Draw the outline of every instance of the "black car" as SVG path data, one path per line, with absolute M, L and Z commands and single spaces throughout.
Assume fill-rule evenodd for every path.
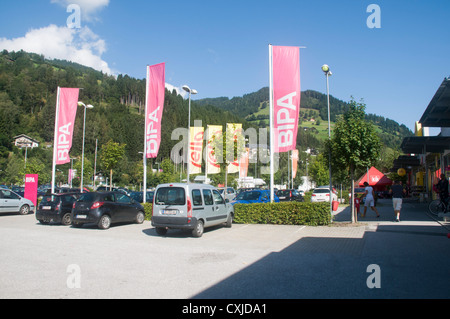
M 72 223 L 71 215 L 71 211 L 74 203 L 81 195 L 80 193 L 62 193 L 58 194 L 48 195 L 44 195 L 38 206 L 36 213 L 36 219 L 42 224 L 48 224 L 51 222 L 59 223 L 67 226 Z
M 145 214 L 143 206 L 128 196 L 120 192 L 94 192 L 90 193 L 84 193 L 73 205 L 71 216 L 72 216 L 72 225 L 75 227 L 80 227 L 84 224 L 93 223 L 97 224 L 100 229 L 108 229 L 112 223 L 121 222 L 135 222 L 141 224 L 144 222 Z
M 277 195 L 280 201 L 280 202 L 285 201 L 293 201 L 304 202 L 304 198 L 303 197 L 297 190 L 293 189 L 290 189 L 286 190 L 281 190 L 277 191 L 276 195 Z

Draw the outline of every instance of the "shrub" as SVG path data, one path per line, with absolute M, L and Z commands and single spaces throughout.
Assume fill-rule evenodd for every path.
M 284 202 L 280 203 L 246 204 L 237 204 L 234 206 L 235 212 L 234 223 L 260 224 L 294 225 L 307 225 L 311 226 L 328 225 L 330 222 L 330 210 L 329 203 L 291 202 Z
M 143 205 L 145 213 L 145 220 L 146 220 L 150 221 L 152 216 L 152 203 L 145 203 L 141 204 Z

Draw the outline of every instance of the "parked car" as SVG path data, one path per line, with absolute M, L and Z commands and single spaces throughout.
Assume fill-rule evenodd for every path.
M 270 191 L 268 190 L 250 190 L 252 191 L 247 191 L 239 193 L 236 197 L 234 201 L 231 202 L 232 206 L 238 203 L 246 204 L 251 203 L 266 203 L 270 202 Z M 276 194 L 274 194 L 274 202 L 279 202 L 280 200 Z
M 311 195 L 311 202 L 329 202 L 330 200 L 330 187 L 328 186 L 321 186 L 316 188 L 315 188 L 312 194 Z M 337 199 L 338 199 L 336 190 L 333 187 L 332 196 L 332 201 L 337 201 Z
M 50 195 L 45 195 L 40 202 L 37 209 L 36 214 L 36 219 L 42 224 L 48 224 L 51 222 L 59 223 L 66 226 L 71 225 L 72 221 L 71 212 L 74 202 L 82 195 L 78 192 L 76 193 L 62 193 Z
M 231 187 L 227 187 L 227 191 L 225 195 L 224 196 L 224 192 L 225 188 L 218 188 L 219 191 L 225 199 L 229 199 L 227 200 L 231 201 L 236 197 L 236 193 L 235 189 Z
M 169 229 L 186 229 L 191 230 L 194 237 L 202 237 L 205 228 L 225 223 L 227 227 L 231 227 L 234 216 L 234 207 L 225 200 L 216 188 L 210 185 L 204 184 L 172 183 L 174 184 L 164 184 L 158 185 L 155 191 L 155 195 L 153 209 L 153 214 L 151 222 L 159 235 L 165 235 Z
M 8 189 L 0 189 L 0 213 L 18 213 L 21 215 L 26 215 L 35 211 L 35 206 L 33 202 L 27 199 Z
M 289 189 L 287 190 L 279 190 L 277 193 L 277 195 L 280 201 L 291 201 L 304 202 L 304 198 L 303 197 L 298 190 L 294 189 Z
M 140 203 L 143 203 L 143 193 L 142 191 L 140 192 L 131 192 L 129 195 L 131 198 Z M 153 203 L 154 191 L 147 191 L 146 194 L 146 202 L 148 203 Z
M 100 229 L 108 229 L 112 223 L 123 222 L 135 222 L 141 224 L 144 222 L 145 216 L 145 212 L 143 206 L 128 196 L 120 192 L 93 192 L 91 193 L 85 193 L 75 202 L 74 202 L 71 214 L 72 220 L 72 225 L 75 227 L 80 227 L 85 224 L 90 223 L 96 223 Z

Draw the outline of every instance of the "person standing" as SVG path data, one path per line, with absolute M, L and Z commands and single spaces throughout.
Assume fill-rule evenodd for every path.
M 446 209 L 445 213 L 446 213 L 448 209 L 449 195 L 449 181 L 446 179 L 445 174 L 441 174 L 440 177 L 440 179 L 436 185 L 437 190 L 439 194 L 441 200 L 445 205 L 447 209 Z
M 361 198 L 361 201 L 365 196 L 364 212 L 362 216 L 363 217 L 365 217 L 367 211 L 367 207 L 370 206 L 371 209 L 376 212 L 377 216 L 377 218 L 381 216 L 380 215 L 377 210 L 375 206 L 375 200 L 373 188 L 366 182 L 364 182 L 365 190 L 365 192 Z
M 390 190 L 390 194 L 392 194 L 392 196 L 393 206 L 396 217 L 395 221 L 398 222 L 400 221 L 400 212 L 402 207 L 402 203 L 403 195 L 405 194 L 405 190 L 401 184 L 400 180 L 396 180 Z

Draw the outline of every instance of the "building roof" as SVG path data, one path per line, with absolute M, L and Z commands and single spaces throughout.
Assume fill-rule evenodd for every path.
M 422 116 L 419 122 L 425 127 L 450 127 L 450 78 L 448 77 L 443 80 L 443 81 Z
M 401 147 L 402 151 L 407 154 L 414 154 L 437 153 L 444 153 L 444 151 L 450 149 L 450 136 L 413 136 L 404 138 Z

